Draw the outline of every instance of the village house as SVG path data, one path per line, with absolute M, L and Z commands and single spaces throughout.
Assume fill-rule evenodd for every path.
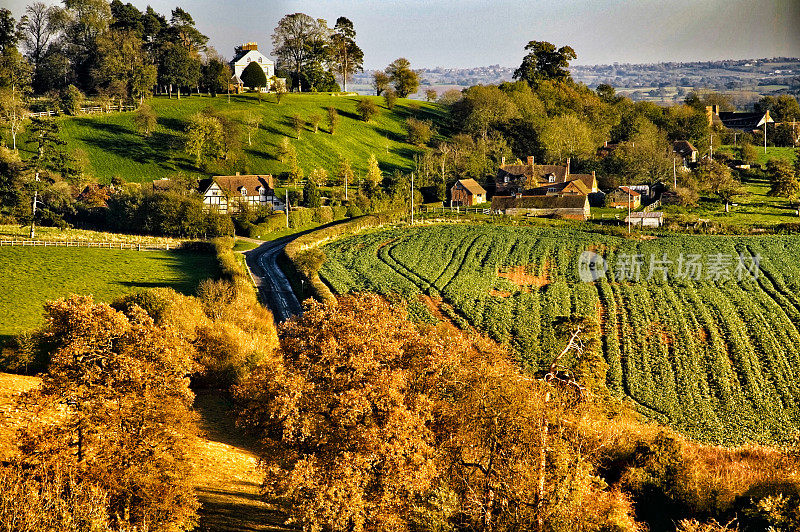
M 622 186 L 606 195 L 606 206 L 616 208 L 627 208 L 636 209 L 641 206 L 641 194 L 627 186 Z
M 678 140 L 673 142 L 673 152 L 677 155 L 682 158 L 682 165 L 684 169 L 689 169 L 691 165 L 697 163 L 698 151 L 688 140 Z
M 463 179 L 457 181 L 450 189 L 451 206 L 473 206 L 480 203 L 484 203 L 487 198 L 485 189 L 473 179 Z
M 766 122 L 773 122 L 768 110 L 764 113 L 758 112 L 721 112 L 718 105 L 706 106 L 706 115 L 709 127 L 716 125 L 720 125 L 731 129 L 753 132 L 757 132 L 760 125 Z
M 241 77 L 243 70 L 252 62 L 256 62 L 263 70 L 267 80 L 267 86 L 262 90 L 269 90 L 271 86 L 271 79 L 275 74 L 275 67 L 274 62 L 259 52 L 257 42 L 244 43 L 241 47 L 241 51 L 230 63 L 233 73 L 230 83 L 238 88 L 243 88 Z
M 505 164 L 505 158 L 503 158 L 495 179 L 495 194 L 502 195 L 508 195 L 525 192 L 552 184 L 560 184 L 575 180 L 582 180 L 592 194 L 599 191 L 598 184 L 594 172 L 590 174 L 570 174 L 570 162 L 568 158 L 566 166 L 556 165 L 536 165 L 533 156 L 528 156 L 526 164 Z
M 508 215 L 524 215 L 546 217 L 548 216 L 583 221 L 590 218 L 590 208 L 588 196 L 554 196 L 525 196 L 518 194 L 513 196 L 493 196 L 491 204 L 491 210 L 496 213 Z
M 283 203 L 275 196 L 273 179 L 271 175 L 238 175 L 232 176 L 216 176 L 210 179 L 201 180 L 198 187 L 204 203 L 208 207 L 224 214 L 233 214 L 239 211 L 240 205 L 244 204 L 256 207 L 270 207 L 275 210 L 283 210 Z
M 588 196 L 591 192 L 588 186 L 581 179 L 577 179 L 570 181 L 546 185 L 529 190 L 526 194 L 533 196 L 557 196 L 561 197 L 566 196 Z

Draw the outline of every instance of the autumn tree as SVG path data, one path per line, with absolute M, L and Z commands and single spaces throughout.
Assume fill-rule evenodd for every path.
M 312 113 L 308 118 L 307 122 L 311 125 L 312 129 L 315 134 L 318 133 L 319 128 L 319 124 L 322 120 L 322 116 L 316 113 Z
M 568 69 L 570 60 L 576 59 L 576 53 L 570 46 L 564 46 L 558 49 L 552 44 L 545 41 L 530 41 L 524 48 L 530 52 L 523 59 L 522 64 L 514 71 L 513 78 L 525 81 L 533 87 L 541 80 L 550 80 L 561 81 L 572 80 Z
M 79 469 L 81 477 L 100 486 L 108 495 L 107 512 L 114 529 L 178 530 L 195 525 L 198 505 L 194 491 L 193 469 L 196 428 L 188 377 L 193 368 L 190 351 L 173 331 L 155 326 L 152 319 L 138 306 L 123 314 L 104 304 L 95 304 L 91 297 L 73 296 L 46 304 L 48 342 L 54 348 L 50 364 L 40 386 L 24 398 L 28 423 L 20 438 L 22 458 L 32 464 L 57 463 L 66 470 L 73 466 Z
M 419 74 L 410 68 L 410 63 L 408 59 L 401 57 L 389 64 L 385 70 L 388 79 L 394 86 L 397 93 L 400 98 L 406 98 L 408 95 L 416 92 L 419 86 Z
M 292 517 L 309 530 L 404 530 L 412 499 L 426 491 L 434 474 L 435 441 L 430 426 L 433 409 L 431 398 L 437 379 L 447 368 L 452 352 L 435 334 L 424 334 L 404 318 L 402 310 L 394 309 L 378 296 L 342 297 L 336 305 L 308 304 L 302 316 L 283 327 L 281 338 L 281 364 L 260 366 L 237 393 L 244 406 L 240 424 L 260 436 L 266 468 L 265 494 L 288 499 Z

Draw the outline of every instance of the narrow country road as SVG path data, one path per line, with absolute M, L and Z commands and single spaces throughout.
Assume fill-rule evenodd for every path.
M 289 236 L 265 243 L 254 249 L 244 253 L 246 258 L 247 264 L 254 276 L 261 300 L 272 312 L 276 323 L 281 323 L 302 312 L 301 304 L 293 291 L 289 280 L 277 264 L 277 260 L 287 244 L 304 233 L 298 233 Z

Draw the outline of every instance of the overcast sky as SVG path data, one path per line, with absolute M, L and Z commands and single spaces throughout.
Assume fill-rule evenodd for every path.
M 199 30 L 210 37 L 209 44 L 229 58 L 235 45 L 250 41 L 258 41 L 261 50 L 271 55 L 271 33 L 283 15 L 298 12 L 326 19 L 331 27 L 338 16 L 346 16 L 354 22 L 358 42 L 365 54 L 365 68 L 383 68 L 397 57 L 406 56 L 414 67 L 470 67 L 496 64 L 515 67 L 519 65 L 528 40 L 547 40 L 558 46 L 569 45 L 575 49 L 578 58 L 573 64 L 641 63 L 667 61 L 686 61 L 784 56 L 800 57 L 800 0 L 493 0 L 296 0 L 131 0 L 141 10 L 149 4 L 169 18 L 169 11 L 178 4 L 191 13 Z M 30 0 L 1 0 L 19 19 Z

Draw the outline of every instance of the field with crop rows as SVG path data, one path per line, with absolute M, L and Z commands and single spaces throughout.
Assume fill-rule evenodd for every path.
M 558 346 L 552 325 L 563 317 L 586 316 L 599 322 L 603 335 L 603 351 L 608 365 L 607 384 L 614 393 L 633 402 L 640 411 L 703 441 L 727 443 L 750 441 L 786 441 L 800 425 L 800 238 L 791 236 L 738 237 L 677 235 L 650 240 L 631 240 L 567 229 L 458 224 L 384 230 L 346 238 L 325 246 L 328 258 L 320 274 L 336 293 L 371 291 L 407 300 L 410 315 L 421 321 L 436 321 L 437 315 L 463 327 L 472 326 L 513 347 L 524 366 L 536 370 L 548 364 Z M 604 256 L 608 270 L 593 282 L 582 282 L 578 268 L 580 255 L 587 250 Z

